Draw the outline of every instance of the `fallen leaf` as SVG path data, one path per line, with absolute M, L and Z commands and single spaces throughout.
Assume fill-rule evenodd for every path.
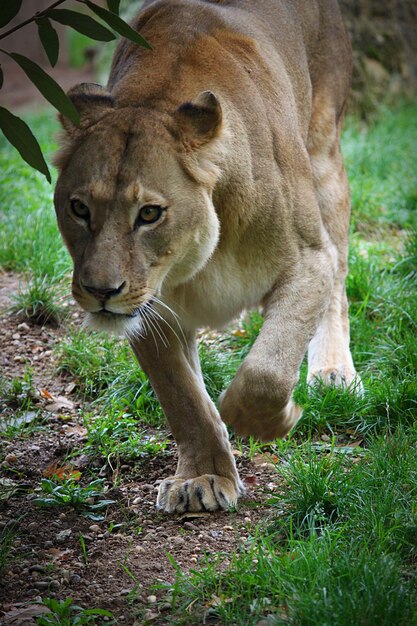
M 51 612 L 46 606 L 40 604 L 22 605 L 14 605 L 17 607 L 9 611 L 3 615 L 3 624 L 9 626 L 36 626 L 35 618 L 42 614 Z
M 71 466 L 67 465 L 59 466 L 55 463 L 51 463 L 43 472 L 43 476 L 46 478 L 56 477 L 60 480 L 65 480 L 69 479 L 78 480 L 81 478 L 81 472 L 72 468 Z
M 361 446 L 363 444 L 363 440 L 361 439 L 358 440 L 350 443 L 347 445 L 351 448 L 355 448 Z
M 54 402 L 47 404 L 45 408 L 51 412 L 56 412 L 62 409 L 73 410 L 75 406 L 74 402 L 62 396 L 58 396 L 54 398 Z
M 46 389 L 41 389 L 41 396 L 50 400 L 54 400 L 54 396 Z
M 246 485 L 250 485 L 252 486 L 257 484 L 257 479 L 255 475 L 244 476 L 243 480 Z
M 29 411 L 20 415 L 11 417 L 0 421 L 0 431 L 5 430 L 10 427 L 15 428 L 22 426 L 22 425 L 31 423 L 39 414 L 35 411 Z
M 46 550 L 46 552 L 52 556 L 53 561 L 66 561 L 73 552 L 71 549 L 61 550 L 58 548 L 53 547 Z

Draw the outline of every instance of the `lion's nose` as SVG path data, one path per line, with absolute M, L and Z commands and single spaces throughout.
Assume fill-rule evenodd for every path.
M 101 287 L 91 286 L 83 284 L 83 288 L 88 292 L 93 295 L 96 299 L 100 301 L 104 301 L 109 299 L 121 293 L 126 284 L 125 280 L 118 288 L 110 287 L 105 288 Z

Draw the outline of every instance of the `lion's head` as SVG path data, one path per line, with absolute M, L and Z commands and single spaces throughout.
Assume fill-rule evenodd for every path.
M 98 85 L 82 84 L 72 89 L 69 94 L 80 114 L 80 126 L 75 126 L 63 117 L 62 149 L 54 159 L 60 172 L 55 193 L 55 205 L 59 227 L 74 262 L 72 290 L 76 300 L 89 314 L 88 321 L 93 327 L 119 332 L 141 331 L 141 311 L 152 298 L 159 295 L 167 283 L 171 288 L 192 278 L 207 262 L 216 247 L 219 235 L 219 223 L 211 198 L 211 193 L 220 172 L 218 165 L 226 137 L 220 103 L 211 92 L 203 92 L 192 102 L 185 103 L 171 113 L 163 113 L 139 106 L 119 106 L 110 93 Z

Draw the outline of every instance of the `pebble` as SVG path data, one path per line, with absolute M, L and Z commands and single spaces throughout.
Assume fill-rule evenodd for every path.
M 120 596 L 124 596 L 128 595 L 131 591 L 131 589 L 122 589 L 119 594 Z
M 177 545 L 184 545 L 185 543 L 185 541 L 183 537 L 177 536 L 172 538 L 172 543 L 176 544 Z
M 71 535 L 73 530 L 69 529 L 68 529 L 58 532 L 55 537 L 57 542 L 60 543 L 64 543 Z M 86 538 L 85 536 L 84 539 Z
M 38 565 L 36 562 L 35 564 L 30 566 L 29 568 L 29 572 L 44 572 L 45 570 L 45 569 L 43 565 Z
M 50 588 L 55 591 L 58 591 L 60 587 L 60 584 L 58 580 L 52 580 L 50 583 Z
M 53 542 L 51 540 L 47 540 L 46 542 L 45 540 L 44 547 L 48 549 L 48 548 L 52 548 L 53 546 Z
M 155 595 L 151 595 L 147 597 L 146 600 L 148 604 L 153 604 L 157 602 L 157 597 Z
M 96 533 L 101 532 L 101 527 L 96 524 L 91 524 L 93 525 L 89 526 L 89 530 Z
M 69 582 L 71 577 L 71 573 L 69 570 L 63 569 L 61 572 L 62 577 L 64 581 Z
M 39 581 L 34 583 L 34 587 L 39 590 L 44 590 L 48 589 L 50 583 L 45 581 Z
M 158 614 L 151 611 L 152 610 L 146 609 L 144 612 L 144 619 L 147 621 L 151 621 L 158 617 Z M 139 623 L 135 622 L 135 625 Z
M 198 531 L 199 529 L 196 525 L 191 522 L 187 521 L 185 523 L 184 521 L 183 527 L 188 530 L 191 530 Z
M 77 574 L 72 574 L 72 576 L 70 578 L 70 582 L 73 584 L 77 584 L 81 582 L 81 577 Z
M 13 453 L 8 453 L 4 458 L 5 462 L 12 464 L 16 463 L 18 459 L 17 455 Z

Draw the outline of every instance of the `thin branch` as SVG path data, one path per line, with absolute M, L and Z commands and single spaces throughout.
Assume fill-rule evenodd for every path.
M 53 3 L 47 8 L 39 12 L 35 13 L 35 15 L 14 27 L 10 29 L 6 32 L 0 35 L 0 40 L 4 39 L 9 35 L 15 32 L 28 24 L 33 22 L 36 20 L 41 18 L 47 14 L 47 12 L 64 3 L 67 0 L 58 0 Z

